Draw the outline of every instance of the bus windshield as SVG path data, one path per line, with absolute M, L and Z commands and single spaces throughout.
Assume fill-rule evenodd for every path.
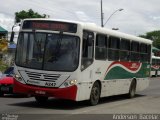
M 16 65 L 29 68 L 36 69 L 54 71 L 73 71 L 78 67 L 79 59 L 79 37 L 75 36 L 62 34 L 60 33 L 58 34 L 54 33 L 26 32 L 21 32 L 19 35 L 19 37 L 17 46 L 16 61 L 15 60 Z

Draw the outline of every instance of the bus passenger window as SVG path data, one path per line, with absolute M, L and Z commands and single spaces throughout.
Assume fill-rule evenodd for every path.
M 150 64 L 151 60 L 151 45 L 148 45 L 147 48 L 147 62 L 149 62 Z
M 140 60 L 139 47 L 139 43 L 137 42 L 132 42 L 131 45 L 131 61 L 138 62 Z
M 113 61 L 111 60 L 115 61 L 113 60 L 119 60 L 119 50 L 120 42 L 120 38 L 115 37 L 111 37 L 110 35 L 109 39 L 109 43 L 108 54 L 108 60 Z
M 140 58 L 141 62 L 147 62 L 148 61 L 147 56 L 148 56 L 147 51 L 147 44 L 142 44 L 144 43 L 140 44 Z
M 152 65 L 156 65 L 156 59 L 152 59 Z
M 95 59 L 100 60 L 106 60 L 107 56 L 107 37 L 103 35 L 97 35 L 96 40 L 96 46 L 95 50 L 96 48 L 95 53 Z
M 93 52 L 94 48 L 93 50 L 94 42 L 94 36 L 93 32 L 85 31 L 83 33 L 83 38 L 82 53 L 82 61 L 81 70 L 84 70 L 85 69 L 92 64 L 93 60 Z
M 130 57 L 130 40 L 122 39 L 121 38 L 120 51 L 120 60 L 123 61 L 129 61 Z

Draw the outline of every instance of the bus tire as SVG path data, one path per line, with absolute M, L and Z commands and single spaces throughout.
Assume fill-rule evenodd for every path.
M 3 97 L 4 95 L 4 93 L 0 92 L 0 97 Z
M 155 73 L 155 77 L 159 76 L 158 75 L 158 71 L 156 69 Z
M 35 96 L 36 101 L 39 103 L 45 103 L 48 99 L 48 97 L 40 96 Z
M 129 94 L 128 92 L 128 97 L 131 98 L 135 97 L 136 89 L 136 80 L 135 79 L 133 80 L 132 81 L 130 85 Z
M 101 94 L 100 89 L 100 84 L 97 82 L 95 82 L 92 87 L 90 96 L 90 100 L 89 101 L 90 105 L 92 105 L 93 106 L 98 104 L 100 97 L 100 92 Z

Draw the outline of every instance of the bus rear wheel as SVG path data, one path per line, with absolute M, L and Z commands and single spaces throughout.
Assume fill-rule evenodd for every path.
M 98 104 L 100 97 L 100 84 L 97 82 L 96 81 L 93 85 L 90 96 L 90 100 L 89 101 L 90 105 L 92 105 L 93 106 Z
M 136 89 L 136 80 L 133 80 L 131 83 L 128 95 L 129 98 L 131 98 L 135 97 Z
M 158 75 L 158 71 L 156 69 L 155 73 L 155 77 L 159 76 Z
M 48 97 L 40 96 L 35 96 L 36 101 L 39 103 L 45 103 L 48 99 Z

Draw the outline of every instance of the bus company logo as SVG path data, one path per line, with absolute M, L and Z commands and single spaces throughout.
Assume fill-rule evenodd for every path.
M 44 80 L 45 79 L 43 75 L 41 75 L 40 78 L 42 80 Z
M 119 67 L 131 73 L 137 73 L 140 69 L 142 64 L 134 62 L 118 62 L 114 61 L 116 62 L 111 63 L 106 72 L 105 75 L 108 74 L 108 73 L 110 70 L 116 68 L 114 67 Z
M 97 74 L 101 74 L 101 72 L 100 68 L 96 68 L 98 69 L 94 72 Z
M 139 67 L 139 65 L 135 63 L 132 63 L 130 68 L 133 69 L 138 69 Z

